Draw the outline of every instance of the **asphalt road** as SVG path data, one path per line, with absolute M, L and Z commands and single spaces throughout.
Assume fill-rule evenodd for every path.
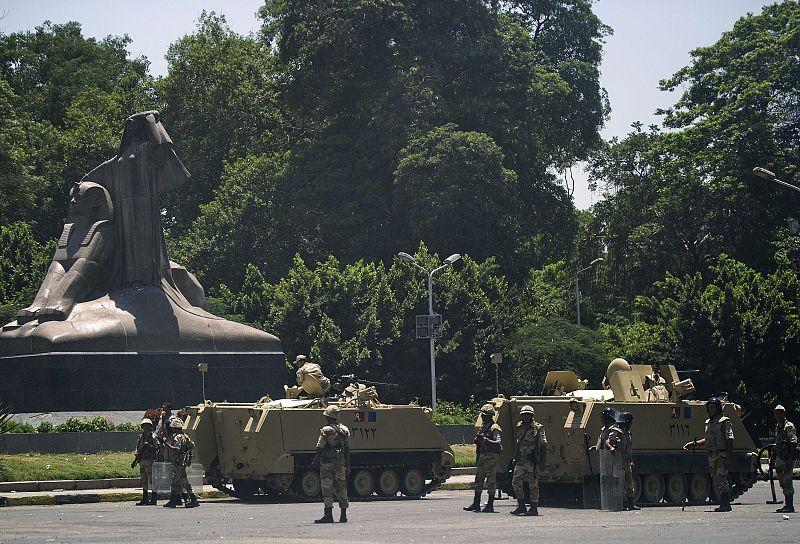
M 539 518 L 509 516 L 515 504 L 512 500 L 496 501 L 496 514 L 478 514 L 461 511 L 471 500 L 471 491 L 438 491 L 420 500 L 378 501 L 352 504 L 349 524 L 316 525 L 311 522 L 323 512 L 320 503 L 253 504 L 230 500 L 206 501 L 197 509 L 167 509 L 160 507 L 136 507 L 131 503 L 101 503 L 61 506 L 11 507 L 0 509 L 0 544 L 19 542 L 113 543 L 118 544 L 145 542 L 298 542 L 321 541 L 339 543 L 464 543 L 529 542 L 537 538 L 549 542 L 657 542 L 776 543 L 800 541 L 800 514 L 791 514 L 789 521 L 774 512 L 775 506 L 764 504 L 770 498 L 768 483 L 760 482 L 734 504 L 732 513 L 713 513 L 711 507 L 690 506 L 682 513 L 679 507 L 646 508 L 638 512 L 608 512 L 568 508 L 543 507 Z

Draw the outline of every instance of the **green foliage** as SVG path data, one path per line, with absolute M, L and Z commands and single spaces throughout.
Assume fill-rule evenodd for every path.
M 12 420 L 14 414 L 12 413 L 9 405 L 4 402 L 0 402 L 0 434 L 4 434 L 9 432 L 12 427 L 14 422 Z
M 125 422 L 120 424 L 114 425 L 111 430 L 119 432 L 139 432 L 140 428 L 136 425 L 130 422 Z
M 0 321 L 4 324 L 14 319 L 17 311 L 23 307 L 32 300 L 46 272 L 55 249 L 55 243 L 40 244 L 34 239 L 32 231 L 27 223 L 17 222 L 6 226 L 0 226 Z
M 437 410 L 432 416 L 432 420 L 434 424 L 471 425 L 475 423 L 477 415 L 479 411 L 479 405 L 472 396 L 465 405 L 459 404 L 444 400 L 437 400 Z
M 132 455 L 126 452 L 103 452 L 94 454 L 43 454 L 35 453 L 12 455 L 0 455 L 0 481 L 31 481 L 54 480 L 84 480 L 91 479 L 135 477 L 139 475 L 138 467 L 133 470 L 130 466 Z
M 42 421 L 36 428 L 36 433 L 51 433 L 56 432 L 55 427 L 53 424 L 47 421 Z

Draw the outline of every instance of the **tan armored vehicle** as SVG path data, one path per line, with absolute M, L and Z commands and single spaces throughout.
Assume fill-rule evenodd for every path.
M 340 407 L 340 421 L 351 429 L 351 453 L 350 498 L 356 500 L 374 497 L 394 497 L 399 493 L 407 497 L 421 497 L 437 487 L 449 477 L 454 461 L 453 452 L 432 422 L 430 410 L 413 404 L 405 405 L 380 404 L 373 388 L 351 386 L 342 399 L 292 399 L 272 400 L 266 397 L 255 403 L 207 403 L 190 408 L 185 430 L 197 444 L 195 459 L 203 465 L 208 480 L 214 487 L 245 500 L 257 494 L 274 495 L 283 494 L 311 501 L 321 495 L 319 472 L 311 466 L 320 429 L 325 423 L 322 410 L 331 403 Z
M 683 399 L 695 390 L 690 380 L 680 380 L 673 365 L 660 367 L 669 399 L 660 402 L 646 401 L 645 381 L 653 370 L 650 365 L 630 365 L 622 359 L 615 359 L 609 366 L 601 390 L 588 390 L 586 381 L 580 380 L 572 371 L 552 371 L 548 373 L 541 396 L 519 396 L 492 399 L 497 411 L 496 419 L 503 429 L 501 458 L 498 464 L 498 487 L 513 496 L 508 470 L 514 453 L 513 429 L 518 421 L 520 408 L 526 404 L 535 407 L 535 420 L 544 425 L 548 441 L 545 472 L 539 475 L 541 501 L 562 500 L 595 504 L 599 499 L 598 454 L 586 450 L 596 443 L 601 427 L 600 412 L 606 407 L 634 415 L 633 427 L 636 499 L 639 504 L 680 503 L 688 499 L 691 504 L 716 500 L 708 472 L 708 457 L 705 448 L 698 447 L 692 460 L 692 453 L 681 449 L 684 444 L 696 437 L 703 438 L 706 416 L 705 401 Z M 742 424 L 740 406 L 726 401 L 723 414 L 732 420 L 735 438 L 730 470 L 731 498 L 738 497 L 753 485 L 757 478 L 757 447 Z

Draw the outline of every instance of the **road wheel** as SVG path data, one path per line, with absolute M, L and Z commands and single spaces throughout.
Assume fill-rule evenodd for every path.
M 665 488 L 664 477 L 660 474 L 648 474 L 643 478 L 642 489 L 642 494 L 646 503 L 658 503 L 663 499 Z
M 385 469 L 379 474 L 377 491 L 380 496 L 387 497 L 395 496 L 399 490 L 400 486 L 400 475 L 396 470 L 390 469 Z
M 303 473 L 299 483 L 300 493 L 306 498 L 315 498 L 319 496 L 321 492 L 321 480 L 318 472 L 310 470 Z
M 370 470 L 364 469 L 359 469 L 352 472 L 350 484 L 351 490 L 354 497 L 361 498 L 365 498 L 371 495 L 375 487 L 375 479 L 373 474 Z
M 708 474 L 704 473 L 697 473 L 692 475 L 689 487 L 689 497 L 694 502 L 705 502 L 709 495 L 710 489 L 710 480 Z
M 255 480 L 241 479 L 233 479 L 233 486 L 237 497 L 243 500 L 247 500 L 252 499 L 259 489 L 259 481 Z
M 415 468 L 411 468 L 404 472 L 401 479 L 401 491 L 403 495 L 411 497 L 419 497 L 424 489 L 425 483 L 425 479 L 421 471 Z
M 640 475 L 634 473 L 633 477 L 634 491 L 634 502 L 639 502 L 641 498 L 642 494 L 642 480 Z
M 684 474 L 673 473 L 669 475 L 666 485 L 666 500 L 671 503 L 681 503 L 685 501 L 688 493 L 688 477 Z

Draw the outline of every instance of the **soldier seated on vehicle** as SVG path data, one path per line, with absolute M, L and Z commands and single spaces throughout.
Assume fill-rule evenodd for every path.
M 645 401 L 650 402 L 670 402 L 670 397 L 669 392 L 666 387 L 666 381 L 660 374 L 660 365 L 656 362 L 653 366 L 653 373 L 645 377 Z
M 296 377 L 298 388 L 297 392 L 298 396 L 305 394 L 307 396 L 313 398 L 322 397 L 331 389 L 331 382 L 322 372 L 320 365 L 310 362 L 305 355 L 298 355 L 292 364 L 296 370 Z

